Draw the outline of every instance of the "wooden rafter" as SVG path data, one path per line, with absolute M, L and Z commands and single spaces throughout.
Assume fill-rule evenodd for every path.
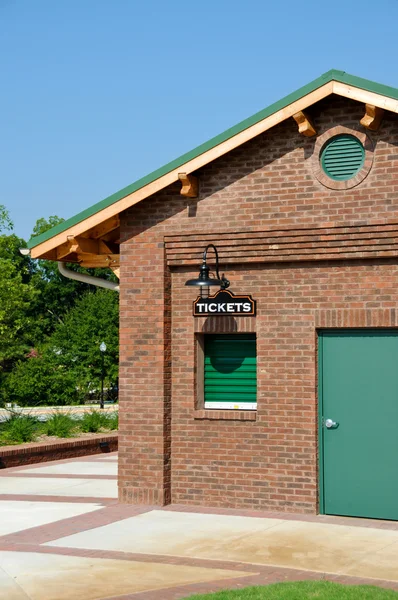
M 192 175 L 185 173 L 178 173 L 178 177 L 182 184 L 182 187 L 180 193 L 183 196 L 191 198 L 196 198 L 198 195 L 198 178 Z
M 365 113 L 364 117 L 360 121 L 361 125 L 368 129 L 372 131 L 377 131 L 381 123 L 383 117 L 384 111 L 383 109 L 371 104 L 365 104 Z
M 115 215 L 101 223 L 96 226 L 90 230 L 87 231 L 87 237 L 95 239 L 101 238 L 120 227 L 120 220 L 119 215 Z
M 299 111 L 293 115 L 293 119 L 295 120 L 298 125 L 299 132 L 305 136 L 309 137 L 313 136 L 317 133 L 313 124 L 309 118 L 304 111 Z
M 119 246 L 117 243 L 110 241 L 106 241 L 101 239 L 100 241 L 99 239 L 99 249 L 98 254 L 119 254 Z
M 104 242 L 101 240 L 88 238 L 79 236 L 80 237 L 69 237 L 67 242 L 58 247 L 56 256 L 57 260 L 62 260 L 72 254 L 77 254 L 79 258 L 86 255 L 93 256 L 105 257 L 109 255 L 113 255 L 117 256 L 119 253 L 119 246 L 112 242 Z

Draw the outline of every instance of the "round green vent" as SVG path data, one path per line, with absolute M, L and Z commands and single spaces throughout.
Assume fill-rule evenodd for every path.
M 365 160 L 365 150 L 360 140 L 352 135 L 346 134 L 334 137 L 329 140 L 321 151 L 321 164 L 323 169 L 327 176 L 336 181 L 345 181 L 350 179 L 356 175 L 362 168 Z

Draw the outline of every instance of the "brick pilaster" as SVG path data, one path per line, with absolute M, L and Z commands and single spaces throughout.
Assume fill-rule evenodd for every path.
M 150 241 L 138 241 L 134 237 L 122 245 L 121 254 L 120 342 L 120 436 L 121 444 L 119 466 L 119 499 L 124 502 L 163 505 L 170 502 L 170 434 L 171 417 L 170 394 L 170 277 L 165 262 L 163 243 Z M 125 224 L 129 236 L 134 232 Z

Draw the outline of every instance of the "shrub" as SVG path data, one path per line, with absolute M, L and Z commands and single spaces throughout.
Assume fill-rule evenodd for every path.
M 9 444 L 24 443 L 34 441 L 36 438 L 39 426 L 38 420 L 36 418 L 29 415 L 13 414 L 5 421 L 0 426 L 0 444 Z
M 6 379 L 4 394 L 9 402 L 15 402 L 22 406 L 57 405 L 77 404 L 83 401 L 84 395 L 77 389 L 75 378 L 70 370 L 55 363 L 57 357 L 47 354 L 29 358 L 26 362 L 19 362 Z
M 49 419 L 44 422 L 41 427 L 42 428 L 42 432 L 49 436 L 54 436 L 62 438 L 66 438 L 71 437 L 77 428 L 77 422 L 72 416 L 68 414 L 64 414 L 60 412 L 54 412 Z
M 117 430 L 118 428 L 118 412 L 114 412 L 112 413 L 108 413 L 103 416 L 106 417 L 106 424 L 104 424 L 104 428 L 106 428 L 112 430 Z
M 97 432 L 102 428 L 106 428 L 107 424 L 107 420 L 106 415 L 95 410 L 85 413 L 81 420 L 80 425 L 80 429 L 84 432 L 89 433 L 87 432 L 93 433 Z

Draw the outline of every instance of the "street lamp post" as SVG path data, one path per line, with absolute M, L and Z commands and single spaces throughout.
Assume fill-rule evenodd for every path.
M 101 358 L 101 387 L 100 408 L 104 410 L 104 358 L 107 347 L 105 343 L 106 342 L 101 342 L 100 346 Z

